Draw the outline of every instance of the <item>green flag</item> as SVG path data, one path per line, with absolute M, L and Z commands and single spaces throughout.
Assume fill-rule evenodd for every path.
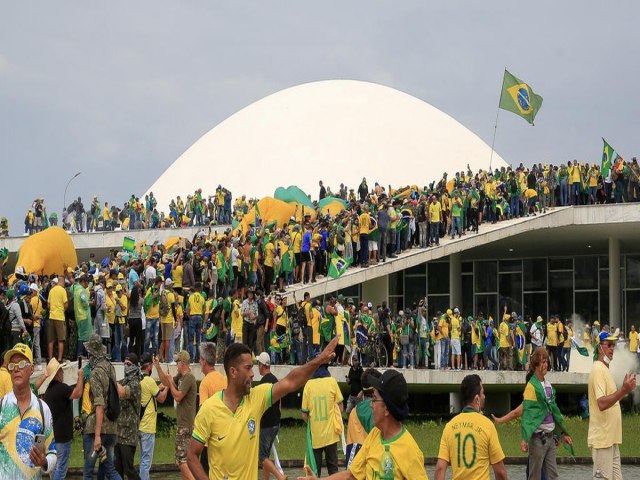
M 534 119 L 543 102 L 543 97 L 534 93 L 530 86 L 514 76 L 505 69 L 502 89 L 499 106 L 502 109 L 507 110 L 520 116 L 533 125 Z
M 612 166 L 612 156 L 615 150 L 608 144 L 604 138 L 602 138 L 604 144 L 603 149 L 601 168 L 601 172 L 603 179 L 609 176 L 610 171 Z
M 318 469 L 316 464 L 315 459 L 314 453 L 312 445 L 312 437 L 310 424 L 311 420 L 310 417 L 307 422 L 306 437 L 306 448 L 304 465 L 309 467 L 315 475 L 318 475 Z
M 327 275 L 332 278 L 335 279 L 339 278 L 346 270 L 348 266 L 348 262 L 343 258 L 341 257 L 334 251 L 331 257 Z

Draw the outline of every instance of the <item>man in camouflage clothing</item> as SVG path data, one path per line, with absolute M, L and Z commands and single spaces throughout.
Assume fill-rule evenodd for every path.
M 115 370 L 106 357 L 106 350 L 99 335 L 94 334 L 85 345 L 89 358 L 90 371 L 89 382 L 90 387 L 89 396 L 91 404 L 91 411 L 85 422 L 83 437 L 84 463 L 83 478 L 87 480 L 93 479 L 94 466 L 99 455 L 93 455 L 94 452 L 100 452 L 104 446 L 106 452 L 106 458 L 103 463 L 105 471 L 105 477 L 111 479 L 122 480 L 114 465 L 114 449 L 117 438 L 117 423 L 108 419 L 106 415 L 107 403 L 109 395 L 109 379 L 116 381 Z
M 115 467 L 122 478 L 126 477 L 130 479 L 140 480 L 139 472 L 134 468 L 134 459 L 138 437 L 138 430 L 140 419 L 141 388 L 140 384 L 141 374 L 137 355 L 129 352 L 124 361 L 124 377 L 117 386 L 121 404 L 121 411 L 117 421 L 118 433 L 118 440 L 115 449 Z

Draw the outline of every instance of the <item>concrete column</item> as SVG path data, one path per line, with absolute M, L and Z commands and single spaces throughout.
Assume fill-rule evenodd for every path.
M 612 329 L 621 328 L 621 296 L 620 273 L 620 240 L 609 236 L 608 242 L 609 260 L 609 324 Z
M 449 395 L 450 401 L 449 399 L 450 407 L 450 413 L 455 414 L 459 413 L 462 409 L 462 404 L 461 393 L 459 392 L 450 392 Z
M 459 253 L 449 255 L 449 281 L 450 301 L 450 305 L 452 308 L 456 306 L 462 308 L 462 297 L 461 262 L 461 258 Z
M 388 302 L 389 294 L 388 275 L 375 278 L 362 283 L 362 300 L 373 303 L 374 307 L 384 301 Z

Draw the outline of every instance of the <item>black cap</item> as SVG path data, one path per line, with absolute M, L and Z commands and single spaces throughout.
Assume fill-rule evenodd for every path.
M 149 353 L 144 353 L 141 358 L 141 365 L 144 366 L 153 362 L 153 359 L 151 354 Z
M 401 372 L 393 369 L 389 369 L 384 372 L 380 378 L 370 377 L 369 380 L 372 387 L 379 391 L 391 413 L 395 410 L 401 409 L 405 409 L 408 398 L 408 389 L 406 380 Z M 389 405 L 390 401 L 394 405 Z
M 129 360 L 132 364 L 137 365 L 139 364 L 138 357 L 135 353 L 131 352 L 125 356 L 125 360 Z

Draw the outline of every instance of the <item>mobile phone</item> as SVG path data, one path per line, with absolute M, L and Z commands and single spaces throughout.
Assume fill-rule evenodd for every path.
M 35 436 L 34 445 L 40 452 L 44 454 L 45 450 L 45 436 L 42 434 L 36 434 Z
M 78 358 L 78 369 L 81 369 L 82 367 L 82 358 L 80 355 Z

